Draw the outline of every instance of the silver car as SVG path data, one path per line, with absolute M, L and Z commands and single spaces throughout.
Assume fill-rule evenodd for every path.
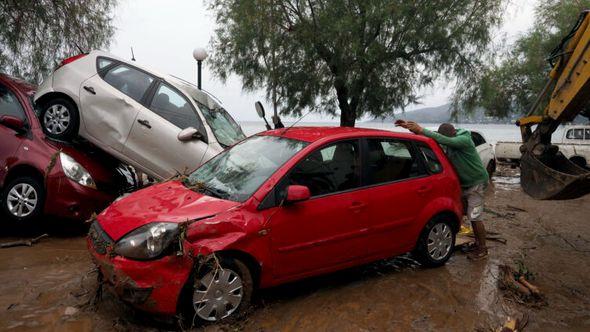
M 164 75 L 101 51 L 93 51 L 88 54 L 81 54 L 64 60 L 51 76 L 46 78 L 39 88 L 35 96 L 36 103 L 39 107 L 41 124 L 47 136 L 62 140 L 70 140 L 79 135 L 124 162 L 157 179 L 162 179 L 194 169 L 227 147 L 245 138 L 241 129 L 227 111 L 223 109 L 215 99 L 190 83 L 169 75 Z

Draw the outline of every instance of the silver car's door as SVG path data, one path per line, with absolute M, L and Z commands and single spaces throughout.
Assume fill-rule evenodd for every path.
M 179 90 L 164 82 L 159 82 L 154 90 L 153 95 L 149 97 L 148 108 L 140 110 L 124 148 L 124 154 L 152 171 L 153 175 L 161 179 L 192 170 L 199 166 L 208 148 L 206 131 L 200 118 L 192 104 Z M 185 141 L 179 140 L 178 135 L 181 131 L 190 127 L 197 129 L 201 137 Z
M 131 66 L 106 59 L 98 58 L 99 74 L 95 75 L 82 83 L 80 87 L 81 117 L 81 135 L 107 151 L 121 152 L 140 109 L 144 108 L 141 103 L 151 85 L 155 82 L 155 77 Z M 105 68 L 100 68 L 101 61 L 105 61 Z

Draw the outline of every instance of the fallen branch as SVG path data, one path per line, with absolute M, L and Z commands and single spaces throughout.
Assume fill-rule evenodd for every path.
M 21 246 L 26 246 L 31 247 L 32 245 L 37 243 L 42 239 L 49 236 L 48 234 L 44 234 L 42 235 L 28 240 L 24 240 L 14 241 L 10 242 L 0 243 L 0 248 L 7 248 Z

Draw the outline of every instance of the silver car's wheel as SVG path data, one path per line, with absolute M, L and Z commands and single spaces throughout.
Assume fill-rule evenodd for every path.
M 27 183 L 18 183 L 9 190 L 6 200 L 7 208 L 10 213 L 14 216 L 18 218 L 23 218 L 31 215 L 37 206 L 38 202 L 38 194 L 34 187 Z
M 428 235 L 427 250 L 428 254 L 430 258 L 436 261 L 440 260 L 446 257 L 451 250 L 453 245 L 453 236 L 452 231 L 448 225 L 444 223 L 439 223 L 432 227 Z
M 43 117 L 44 126 L 48 132 L 55 135 L 59 135 L 65 132 L 69 126 L 71 122 L 71 116 L 68 108 L 61 104 L 54 104 L 48 108 Z
M 242 279 L 236 272 L 228 268 L 223 268 L 219 267 L 208 272 L 198 281 L 193 294 L 193 303 L 194 309 L 199 318 L 208 321 L 218 321 L 229 316 L 237 310 L 242 301 L 244 292 Z

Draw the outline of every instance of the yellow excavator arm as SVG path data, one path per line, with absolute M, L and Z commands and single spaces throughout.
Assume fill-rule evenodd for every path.
M 521 185 L 524 191 L 531 196 L 538 199 L 570 199 L 580 197 L 590 192 L 590 171 L 571 162 L 560 152 L 557 146 L 551 144 L 551 136 L 561 123 L 572 120 L 579 114 L 590 115 L 588 111 L 590 103 L 590 11 L 583 11 L 573 29 L 562 41 L 551 54 L 549 60 L 553 67 L 549 75 L 549 80 L 529 111 L 526 117 L 520 119 L 516 124 L 520 126 L 523 142 L 521 149 Z M 541 103 L 547 105 L 541 112 L 539 111 Z

